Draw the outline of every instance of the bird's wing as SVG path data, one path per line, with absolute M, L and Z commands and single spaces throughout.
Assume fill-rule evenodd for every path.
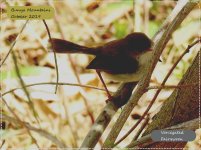
M 89 69 L 95 69 L 106 72 L 112 74 L 120 74 L 133 73 L 137 71 L 138 66 L 138 62 L 137 60 L 130 57 L 124 56 L 126 57 L 118 56 L 114 56 L 116 57 L 110 56 L 104 56 L 100 55 L 102 56 L 96 56 L 90 63 L 86 68 Z

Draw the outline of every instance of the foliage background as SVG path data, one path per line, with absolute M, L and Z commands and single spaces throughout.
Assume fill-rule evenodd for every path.
M 1 52 L 1 61 L 4 59 L 10 48 L 12 41 L 21 29 L 25 21 L 21 20 L 12 20 L 7 17 L 5 12 L 8 5 L 12 6 L 17 5 L 21 6 L 28 5 L 50 5 L 55 8 L 55 18 L 46 21 L 51 32 L 51 36 L 57 38 L 64 38 L 68 40 L 82 45 L 91 46 L 97 46 L 112 40 L 121 38 L 132 32 L 144 32 L 151 38 L 174 7 L 177 1 L 136 1 L 126 0 L 107 0 L 102 1 L 82 0 L 48 1 L 32 1 L 8 0 L 1 2 L 1 34 L 0 38 Z M 92 113 L 95 119 L 105 104 L 106 94 L 102 91 L 93 89 L 70 86 L 59 86 L 57 94 L 54 94 L 55 89 L 55 85 L 38 85 L 27 88 L 29 92 L 40 122 L 40 127 L 35 118 L 30 107 L 27 103 L 28 100 L 23 90 L 16 90 L 4 96 L 3 97 L 15 113 L 24 121 L 28 122 L 35 127 L 39 127 L 55 135 L 69 147 L 78 147 L 82 142 L 92 124 L 92 119 L 89 118 L 88 112 Z M 46 28 L 41 20 L 31 20 L 27 25 L 13 49 L 17 57 L 17 61 L 22 78 L 26 85 L 34 83 L 47 82 L 56 82 L 56 75 L 54 57 L 47 47 L 48 39 Z M 164 50 L 161 58 L 163 63 L 158 63 L 152 76 L 151 85 L 159 85 L 170 68 L 185 48 L 197 38 L 200 34 L 200 8 L 197 6 L 188 16 L 181 25 L 174 33 L 171 39 Z M 84 85 L 90 85 L 103 88 L 97 76 L 93 70 L 86 70 L 85 66 L 92 60 L 92 56 L 77 54 L 66 55 L 58 54 L 57 59 L 59 70 L 59 82 L 72 83 L 80 83 Z M 1 138 L 5 140 L 4 148 L 17 148 L 24 147 L 28 149 L 36 147 L 25 129 L 11 122 L 6 122 L 6 129 L 0 131 Z M 17 87 L 21 87 L 20 83 L 15 71 L 15 67 L 11 56 L 9 56 L 6 61 L 1 67 L 1 92 L 3 93 Z M 118 137 L 120 137 L 124 135 L 143 113 L 154 94 L 154 90 L 149 90 L 141 99 Z M 180 80 L 192 61 L 199 49 L 197 47 L 192 49 L 182 60 L 174 71 L 173 75 L 168 80 L 167 85 L 176 85 Z M 167 90 L 163 90 L 151 110 L 150 115 L 152 118 L 159 110 L 163 103 L 174 90 L 171 89 Z M 34 132 L 32 133 L 40 147 L 47 148 L 52 148 L 57 147 L 51 141 Z M 189 142 L 186 147 L 190 149 L 201 146 L 200 139 L 201 130 L 197 130 L 197 139 L 193 142 Z M 121 110 L 119 110 L 102 137 L 103 141 Z M 111 91 L 115 91 L 120 83 L 107 83 L 108 87 Z M 118 146 L 124 147 L 132 138 L 135 133 L 134 132 Z M 12 116 L 12 113 L 2 104 L 3 113 Z M 86 101 L 88 106 L 86 108 Z

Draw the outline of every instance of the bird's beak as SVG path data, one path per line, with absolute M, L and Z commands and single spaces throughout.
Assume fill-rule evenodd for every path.
M 151 49 L 146 50 L 148 51 L 152 51 L 154 49 L 149 48 Z M 158 61 L 161 62 L 162 62 L 162 61 L 160 57 Z

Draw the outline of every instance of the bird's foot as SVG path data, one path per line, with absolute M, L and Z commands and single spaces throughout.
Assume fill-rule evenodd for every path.
M 108 96 L 108 100 L 107 98 L 106 102 L 107 103 L 113 100 L 115 98 L 109 94 Z

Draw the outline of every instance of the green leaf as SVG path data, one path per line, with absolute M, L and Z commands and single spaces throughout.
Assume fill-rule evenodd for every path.
M 200 22 L 198 21 L 193 21 L 195 22 L 191 22 L 178 29 L 178 30 L 173 33 L 173 40 L 175 44 L 177 47 L 183 44 L 188 42 L 191 38 L 197 34 L 200 29 Z
M 149 24 L 148 29 L 149 27 L 148 31 L 149 29 L 149 33 L 148 33 L 150 37 L 153 37 L 154 35 L 157 31 L 159 27 L 159 26 L 156 22 L 152 21 L 150 21 Z
M 20 66 L 19 69 L 22 76 L 37 76 L 45 73 L 46 74 L 51 72 L 51 69 L 46 67 L 32 66 Z M 17 75 L 14 68 L 11 70 L 1 71 L 0 76 L 1 80 L 5 80 L 7 78 L 17 78 Z
M 3 130 L 0 130 L 0 135 L 2 138 L 3 139 L 8 139 L 16 136 L 22 132 L 21 130 L 20 130 L 7 129 Z
M 131 0 L 125 0 L 127 1 L 123 0 L 121 1 L 120 1 L 109 3 L 106 5 L 103 6 L 105 7 L 101 7 L 96 11 L 100 11 L 100 12 L 108 14 L 113 11 L 120 9 L 127 9 L 128 7 L 132 7 L 133 5 L 133 1 Z
M 124 21 L 123 22 L 121 21 L 115 21 L 114 25 L 115 31 L 115 35 L 118 39 L 122 38 L 128 34 L 128 22 Z

